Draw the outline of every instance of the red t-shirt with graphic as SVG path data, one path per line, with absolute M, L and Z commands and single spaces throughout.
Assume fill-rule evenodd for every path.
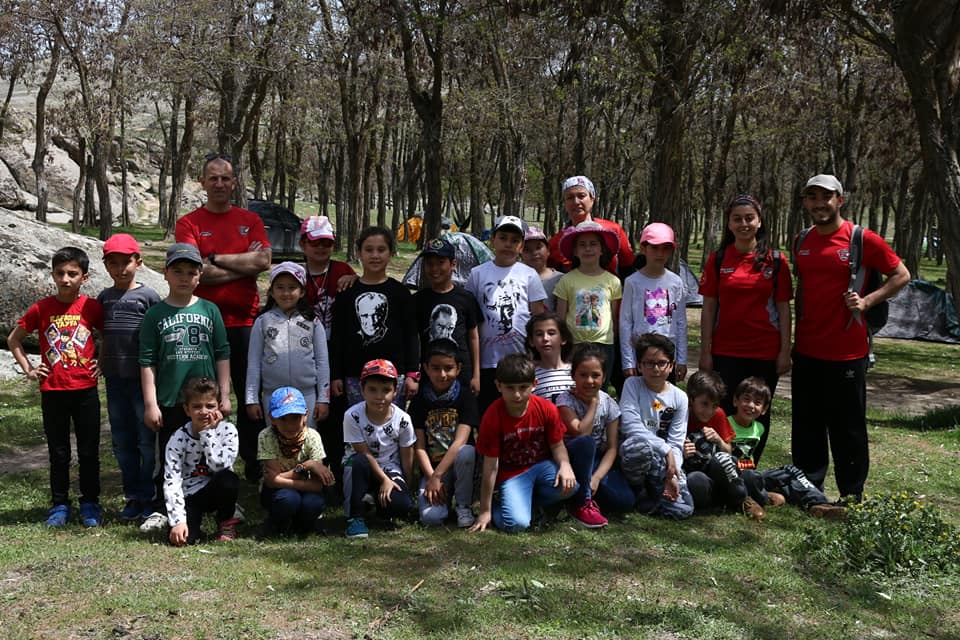
M 553 403 L 537 396 L 531 396 L 527 410 L 522 417 L 514 417 L 509 414 L 502 398 L 498 399 L 484 412 L 475 449 L 484 456 L 499 458 L 496 482 L 500 483 L 525 471 L 535 464 L 551 458 L 550 446 L 562 441 L 566 429 L 560 418 L 558 409 Z
M 780 350 L 780 330 L 776 303 L 792 299 L 792 282 L 786 258 L 781 252 L 776 285 L 774 285 L 772 257 L 758 270 L 754 263 L 755 253 L 738 253 L 733 245 L 728 245 L 725 249 L 718 279 L 716 265 L 716 253 L 711 253 L 705 262 L 699 288 L 699 294 L 719 300 L 711 347 L 711 354 L 763 360 L 776 360 Z
M 796 257 L 800 313 L 795 332 L 795 352 L 801 355 L 828 361 L 847 361 L 866 357 L 868 353 L 867 331 L 864 317 L 859 323 L 845 306 L 844 295 L 850 283 L 849 248 L 853 224 L 844 220 L 841 227 L 831 234 L 821 235 L 814 228 L 798 248 Z M 877 270 L 884 274 L 891 274 L 901 261 L 884 240 L 872 231 L 865 229 L 863 235 L 863 253 L 861 262 L 866 268 Z
M 714 429 L 724 442 L 730 443 L 736 435 L 728 420 L 727 416 L 722 408 L 718 407 L 713 415 L 708 422 L 704 423 L 698 420 L 691 410 L 689 414 L 687 434 L 703 430 L 706 426 Z
M 97 386 L 97 379 L 93 374 L 96 351 L 93 330 L 103 331 L 103 309 L 100 302 L 81 294 L 75 301 L 68 303 L 61 302 L 53 296 L 42 299 L 30 307 L 18 322 L 18 326 L 29 333 L 37 332 L 43 361 L 51 371 L 40 383 L 40 391 L 57 391 L 82 390 Z
M 262 219 L 253 212 L 234 206 L 227 212 L 215 213 L 201 207 L 179 219 L 176 225 L 175 236 L 176 241 L 192 244 L 198 247 L 202 257 L 206 258 L 210 254 L 237 254 L 247 252 L 251 243 L 259 241 L 265 250 L 271 248 Z M 199 285 L 195 292 L 197 296 L 213 302 L 219 308 L 226 327 L 252 326 L 259 307 L 259 302 L 256 276 L 248 276 L 227 283 L 215 285 Z

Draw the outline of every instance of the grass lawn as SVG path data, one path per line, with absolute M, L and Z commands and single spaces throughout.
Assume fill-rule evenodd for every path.
M 255 486 L 243 482 L 240 499 L 249 517 L 237 542 L 176 549 L 116 520 L 121 504 L 118 473 L 106 432 L 101 444 L 106 520 L 103 527 L 86 530 L 75 521 L 63 530 L 49 531 L 41 524 L 49 493 L 37 391 L 22 381 L 0 383 L 0 599 L 4 638 L 274 638 L 303 640 L 337 638 L 564 638 L 737 639 L 960 638 L 960 573 L 885 578 L 877 574 L 843 575 L 814 561 L 799 547 L 807 531 L 839 531 L 842 524 L 813 520 L 791 505 L 769 511 L 767 520 L 758 524 L 740 515 L 700 516 L 678 524 L 632 513 L 600 531 L 579 530 L 565 517 L 541 529 L 517 535 L 424 529 L 408 524 L 391 531 L 373 525 L 368 541 L 345 541 L 342 512 L 336 507 L 327 513 L 328 536 L 258 543 L 252 536 L 262 518 Z M 869 493 L 915 491 L 922 501 L 939 507 L 949 524 L 960 526 L 960 412 L 955 409 L 908 417 L 908 411 L 870 411 L 872 459 Z M 960 347 L 901 341 L 879 341 L 877 375 L 960 387 Z M 772 435 L 764 459 L 765 468 L 789 463 L 789 400 L 776 399 Z M 400 275 L 415 254 L 413 245 L 403 244 L 394 274 Z M 827 495 L 837 496 L 831 478 Z

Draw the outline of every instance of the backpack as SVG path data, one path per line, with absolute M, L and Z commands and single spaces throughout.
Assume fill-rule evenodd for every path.
M 862 265 L 863 245 L 863 236 L 864 228 L 854 223 L 851 234 L 848 257 L 848 264 L 850 271 L 850 277 L 848 291 L 863 291 L 863 297 L 880 288 L 883 283 L 882 275 L 876 269 L 868 269 Z M 873 306 L 865 312 L 865 318 L 861 318 L 859 312 L 853 312 L 853 318 L 862 324 L 865 319 L 868 332 L 871 335 L 883 328 L 887 321 L 889 313 L 889 302 L 885 300 Z M 797 282 L 797 293 L 795 303 L 797 319 L 801 317 L 800 276 L 797 266 L 797 251 L 813 227 L 809 227 L 801 230 L 795 238 L 792 257 L 794 272 Z

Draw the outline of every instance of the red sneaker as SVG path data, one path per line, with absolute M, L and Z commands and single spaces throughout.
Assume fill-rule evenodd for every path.
M 587 499 L 584 503 L 576 507 L 568 506 L 568 511 L 573 518 L 581 525 L 588 528 L 600 528 L 606 526 L 609 522 L 602 514 L 596 504 L 592 499 Z
M 217 537 L 217 542 L 223 542 L 235 540 L 237 536 L 237 526 L 240 521 L 238 518 L 232 518 L 218 522 Z

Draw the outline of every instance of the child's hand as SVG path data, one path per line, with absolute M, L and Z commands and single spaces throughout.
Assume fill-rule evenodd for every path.
M 313 416 L 315 422 L 319 423 L 323 421 L 328 417 L 329 413 L 329 403 L 317 403 L 314 409 Z
M 707 441 L 718 445 L 723 444 L 723 440 L 717 432 L 712 428 L 708 427 L 704 427 L 702 430 L 704 436 Z
M 169 534 L 169 540 L 172 545 L 177 546 L 182 546 L 187 542 L 188 528 L 186 523 L 180 523 L 171 528 Z
M 676 377 L 678 382 L 682 382 L 686 379 L 687 371 L 687 364 L 677 364 L 675 367 Z
M 44 363 L 37 367 L 33 368 L 26 372 L 27 378 L 34 381 L 40 382 L 50 374 L 50 368 Z
M 416 396 L 419 388 L 419 383 L 415 380 L 409 375 L 404 377 L 404 390 L 403 397 L 407 399 L 411 399 Z
M 360 276 L 353 274 L 347 274 L 339 278 L 337 282 L 337 291 L 342 292 L 347 289 L 353 286 L 353 285 Z
M 393 490 L 400 492 L 403 490 L 401 486 L 389 478 L 384 482 L 382 483 L 379 492 L 379 502 L 382 507 L 386 508 L 391 501 L 391 495 Z
M 480 379 L 478 375 L 471 378 L 469 384 L 471 392 L 475 395 L 479 395 L 480 391 Z
M 469 528 L 469 532 L 481 532 L 487 529 L 492 520 L 491 511 L 481 511 L 478 515 L 473 526 Z
M 696 455 L 696 448 L 693 442 L 685 439 L 683 449 L 684 459 L 692 457 Z
M 664 486 L 663 496 L 669 500 L 675 502 L 679 497 L 680 493 L 679 478 L 675 475 L 666 479 Z
M 575 490 L 577 483 L 575 476 L 568 462 L 564 462 L 560 466 L 557 473 L 553 487 L 560 487 L 563 495 L 567 495 L 571 493 Z
M 335 380 L 331 381 L 330 388 L 330 392 L 332 397 L 338 397 L 344 394 L 344 385 L 343 380 L 339 379 Z
M 156 432 L 160 430 L 163 426 L 162 413 L 157 405 L 150 406 L 145 406 L 144 411 L 144 422 L 146 426 Z
M 327 466 L 318 461 L 313 461 L 313 463 L 308 465 L 310 470 L 313 475 L 320 479 L 324 486 L 333 486 L 336 482 L 335 477 Z M 308 466 L 305 462 L 304 467 Z
M 97 359 L 93 359 L 89 361 L 90 366 L 90 370 L 93 377 L 98 378 L 102 375 L 102 371 L 99 365 L 99 361 Z
M 252 420 L 261 420 L 263 417 L 262 406 L 258 403 L 254 404 L 250 404 L 246 405 L 246 413 L 248 417 Z
M 429 503 L 433 505 L 446 504 L 446 492 L 445 487 L 439 474 L 435 473 L 429 479 L 425 485 L 424 494 Z
M 590 486 L 591 491 L 591 495 L 595 494 L 599 488 L 601 478 L 594 474 L 591 479 Z

